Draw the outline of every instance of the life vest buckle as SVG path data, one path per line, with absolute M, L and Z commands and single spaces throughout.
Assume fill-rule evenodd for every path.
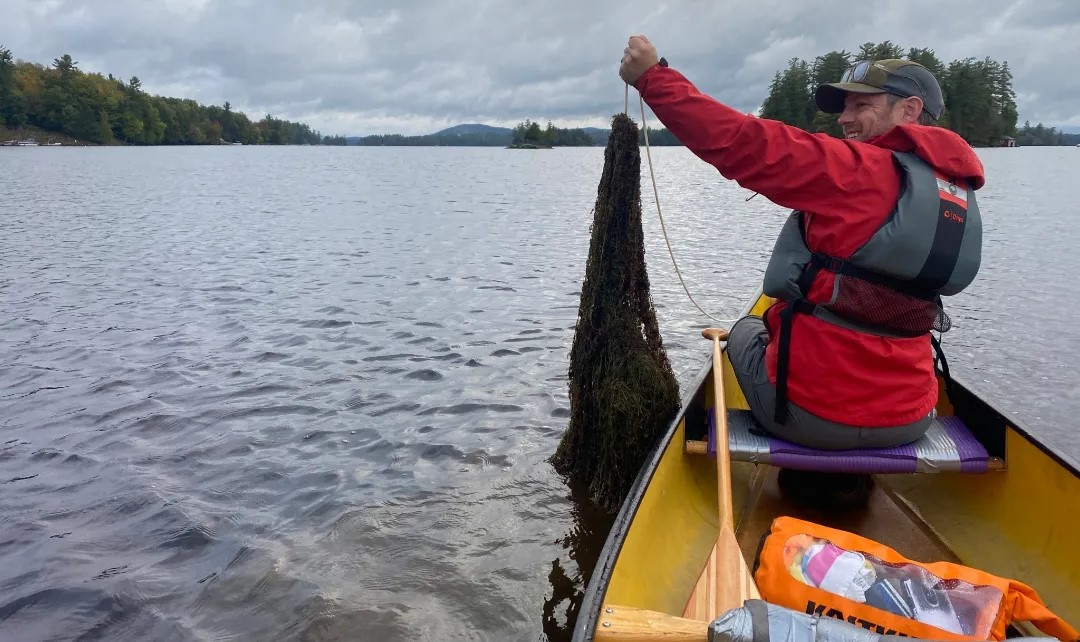
M 839 273 L 843 270 L 845 263 L 843 259 L 819 253 L 815 253 L 813 257 L 820 266 L 834 273 Z

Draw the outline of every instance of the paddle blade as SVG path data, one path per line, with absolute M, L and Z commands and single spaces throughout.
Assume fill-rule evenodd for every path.
M 760 595 L 734 535 L 731 531 L 723 530 L 720 534 L 692 592 L 683 613 L 685 618 L 710 621 L 731 609 L 741 607 L 746 599 L 760 599 Z

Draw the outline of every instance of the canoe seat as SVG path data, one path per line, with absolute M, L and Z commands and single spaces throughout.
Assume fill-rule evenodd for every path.
M 872 474 L 957 472 L 964 473 L 982 473 L 993 470 L 1005 470 L 1004 459 L 989 456 L 986 449 L 958 416 L 940 416 L 935 419 L 927 433 L 917 441 L 902 446 L 835 451 L 808 448 L 770 436 L 760 434 L 750 410 L 728 410 L 729 443 L 732 460 L 771 465 L 784 468 L 825 472 Z M 687 441 L 686 452 L 715 455 L 715 419 L 713 411 L 708 411 L 708 442 Z

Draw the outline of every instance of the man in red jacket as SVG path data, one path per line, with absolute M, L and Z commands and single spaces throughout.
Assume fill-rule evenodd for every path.
M 833 449 L 892 446 L 915 441 L 930 427 L 938 391 L 929 331 L 949 328 L 939 298 L 960 291 L 974 278 L 980 263 L 981 224 L 973 192 L 984 184 L 983 165 L 968 144 L 954 132 L 931 126 L 945 109 L 941 91 L 931 72 L 907 60 L 867 61 L 855 65 L 843 82 L 819 86 L 815 101 L 824 112 L 838 113 L 845 139 L 810 133 L 784 123 L 743 114 L 699 92 L 684 76 L 658 60 L 656 49 L 644 36 L 633 36 L 621 62 L 620 77 L 635 87 L 662 123 L 694 154 L 716 167 L 723 176 L 794 211 L 783 228 L 765 276 L 764 292 L 779 299 L 763 317 L 744 317 L 731 329 L 727 348 L 736 376 L 758 422 L 771 434 L 811 447 Z

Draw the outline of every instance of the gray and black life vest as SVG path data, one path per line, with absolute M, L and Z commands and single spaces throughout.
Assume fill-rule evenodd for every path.
M 892 152 L 902 174 L 901 191 L 896 207 L 874 234 L 846 260 L 813 251 L 806 244 L 803 216 L 798 210 L 791 214 L 780 232 L 764 277 L 763 293 L 788 303 L 781 313 L 778 353 L 775 421 L 783 424 L 787 416 L 787 380 L 792 318 L 800 312 L 852 330 L 886 337 L 911 337 L 948 330 L 951 323 L 942 306 L 941 296 L 955 295 L 972 283 L 981 263 L 982 226 L 975 195 L 966 180 L 943 176 L 921 159 L 911 153 Z M 805 298 L 815 277 L 823 269 L 835 274 L 832 296 L 827 302 L 813 304 Z M 947 367 L 937 339 L 930 337 L 948 378 Z

